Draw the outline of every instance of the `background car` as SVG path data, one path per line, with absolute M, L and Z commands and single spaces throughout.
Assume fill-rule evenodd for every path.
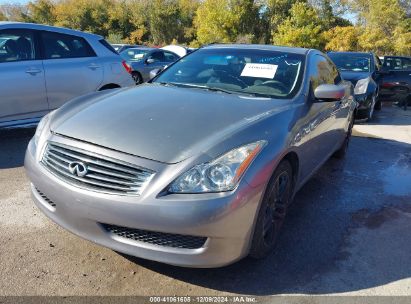
M 78 235 L 123 253 L 181 266 L 216 267 L 232 263 L 248 255 L 261 259 L 272 252 L 294 194 L 331 155 L 341 158 L 345 155 L 350 138 L 356 104 L 351 83 L 341 79 L 337 69 L 327 56 L 316 50 L 259 45 L 210 45 L 191 53 L 166 69 L 150 82 L 130 89 L 81 98 L 44 117 L 26 151 L 25 165 L 31 184 L 32 195 L 38 208 L 58 224 Z
M 126 60 L 133 78 L 136 84 L 140 84 L 149 80 L 150 78 L 150 72 L 155 69 L 162 69 L 166 66 L 172 63 L 180 58 L 180 56 L 170 51 L 155 48 L 140 47 L 136 48 L 130 48 L 121 52 L 120 54 L 124 60 Z
M 120 53 L 125 50 L 131 48 L 137 47 L 141 47 L 140 45 L 130 44 L 111 44 L 114 49 L 119 53 Z
M 397 102 L 400 104 L 406 102 L 411 106 L 411 100 L 410 96 L 411 92 L 411 57 L 390 56 L 386 56 L 382 68 L 382 76 L 380 82 L 380 99 L 384 101 Z
M 329 52 L 328 55 L 333 62 L 335 63 L 344 79 L 352 82 L 355 88 L 354 91 L 356 99 L 359 104 L 356 114 L 356 119 L 364 119 L 371 120 L 375 110 L 381 110 L 381 101 L 378 97 L 379 93 L 379 85 L 378 85 L 380 74 L 379 74 L 381 63 L 379 59 L 375 54 L 371 53 L 345 52 Z
M 180 57 L 182 57 L 186 55 L 192 51 L 189 48 L 177 45 L 168 45 L 160 48 L 163 50 L 169 51 L 171 52 L 178 55 Z
M 74 97 L 101 90 L 123 87 L 133 85 L 132 79 L 122 63 L 122 59 L 101 36 L 60 28 L 34 24 L 0 22 L 0 38 L 3 42 L 0 48 L 0 108 L 0 127 L 7 127 L 36 124 L 40 118 L 48 112 L 59 107 Z

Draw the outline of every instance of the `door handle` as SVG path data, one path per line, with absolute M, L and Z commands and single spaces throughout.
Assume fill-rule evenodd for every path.
M 94 63 L 93 63 L 89 65 L 88 64 L 88 68 L 92 70 L 96 70 L 96 69 L 100 68 L 100 65 L 98 65 Z
M 30 68 L 26 70 L 26 73 L 33 75 L 35 75 L 42 72 L 40 69 L 34 68 Z

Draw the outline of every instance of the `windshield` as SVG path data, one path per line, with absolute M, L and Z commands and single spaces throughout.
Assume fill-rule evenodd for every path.
M 144 57 L 150 50 L 146 49 L 132 49 L 130 48 L 125 50 L 120 53 L 121 57 L 127 61 L 141 61 Z
M 401 57 L 386 57 L 383 65 L 384 69 L 391 70 L 411 70 L 411 58 Z M 0 43 L 1 45 L 1 41 Z
M 166 69 L 163 73 L 156 78 L 153 82 L 180 86 L 187 86 L 196 88 L 217 90 L 225 92 L 268 97 L 273 98 L 290 98 L 294 96 L 298 90 L 301 84 L 304 65 L 304 56 L 291 53 L 262 50 L 229 48 L 204 48 L 192 53 L 183 58 L 175 64 Z
M 343 71 L 360 72 L 370 72 L 371 60 L 370 56 L 365 54 L 345 53 L 329 53 L 328 55 L 335 64 L 339 70 Z

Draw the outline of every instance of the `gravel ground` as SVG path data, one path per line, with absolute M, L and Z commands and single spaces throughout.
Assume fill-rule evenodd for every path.
M 411 295 L 411 111 L 406 112 L 386 105 L 372 123 L 356 125 L 348 155 L 344 161 L 330 160 L 297 194 L 295 202 L 291 208 L 275 253 L 263 261 L 245 259 L 233 265 L 218 269 L 186 269 L 124 256 L 81 239 L 60 228 L 45 217 L 32 203 L 29 193 L 29 184 L 23 168 L 24 150 L 34 130 L 0 131 L 0 278 L 0 295 L 217 295 L 240 294 L 259 295 L 300 294 L 319 295 L 338 294 L 361 295 Z

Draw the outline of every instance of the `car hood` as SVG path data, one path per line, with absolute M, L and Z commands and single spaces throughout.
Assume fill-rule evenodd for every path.
M 342 70 L 341 75 L 343 79 L 351 82 L 355 86 L 358 80 L 366 78 L 370 76 L 371 74 L 368 72 L 355 72 L 343 71 Z
M 167 87 L 155 84 L 146 84 L 135 88 L 116 91 L 118 92 L 88 98 L 64 113 L 64 109 L 58 114 L 59 118 L 51 126 L 52 132 L 119 151 L 166 163 L 177 163 L 189 157 L 205 151 L 214 145 L 265 116 L 289 107 L 291 101 L 256 98 L 189 88 Z

